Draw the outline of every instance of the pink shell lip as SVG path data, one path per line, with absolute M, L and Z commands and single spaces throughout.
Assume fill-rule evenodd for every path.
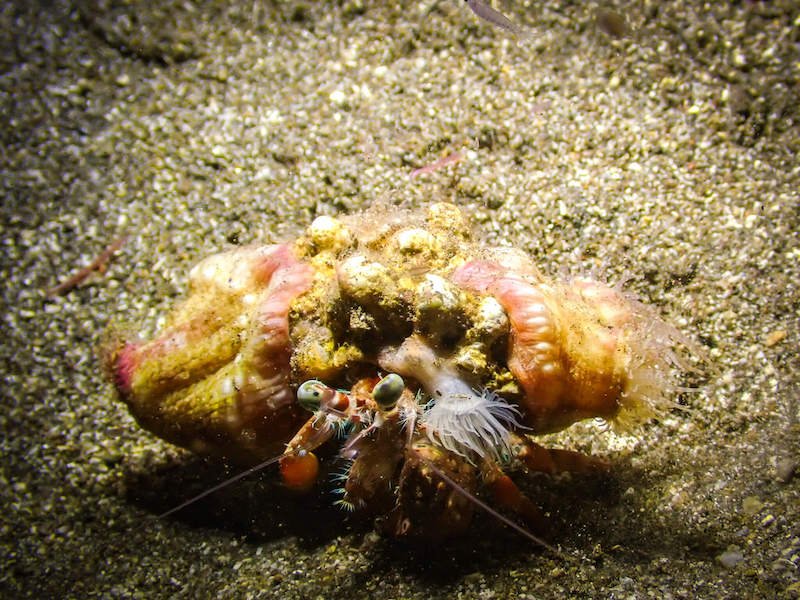
M 297 260 L 289 244 L 281 244 L 271 248 L 271 251 L 266 254 L 255 264 L 254 269 L 259 275 L 262 281 L 267 282 L 271 282 L 273 278 L 280 275 L 280 271 L 284 269 L 289 271 L 298 269 L 303 263 Z M 304 266 L 310 273 L 310 267 Z
M 289 315 L 293 301 L 311 288 L 314 278 L 314 267 L 297 259 L 291 246 L 284 244 L 241 248 L 204 259 L 190 277 L 190 296 L 195 293 L 194 302 L 186 301 L 159 335 L 147 341 L 115 341 L 105 349 L 105 365 L 120 399 L 127 404 L 133 416 L 142 426 L 170 442 L 199 453 L 224 455 L 243 462 L 254 462 L 274 453 L 288 439 L 302 414 L 294 407 L 294 389 L 291 383 L 292 343 L 289 334 Z
M 128 341 L 116 354 L 112 368 L 113 383 L 120 394 L 125 398 L 129 397 L 132 391 L 132 381 L 134 372 L 138 362 L 136 355 L 136 351 L 139 345 Z
M 265 407 L 276 410 L 294 403 L 294 389 L 290 384 L 292 347 L 289 329 L 289 314 L 293 300 L 310 289 L 313 282 L 313 268 L 295 258 L 288 249 L 275 258 L 266 299 L 256 312 L 255 319 L 257 332 L 242 350 L 241 356 L 252 371 L 252 375 L 244 384 L 240 391 L 240 410 L 244 419 L 262 413 Z M 268 398 L 263 397 L 266 389 L 271 390 Z M 259 383 L 254 389 L 250 389 L 254 381 Z
M 508 275 L 508 270 L 496 262 L 483 260 L 472 260 L 459 267 L 451 276 L 453 282 L 465 288 L 480 293 L 489 293 L 492 286 L 500 279 Z
M 464 264 L 451 275 L 454 282 L 473 292 L 489 294 L 496 298 L 507 312 L 511 326 L 510 344 L 507 359 L 508 367 L 524 393 L 521 403 L 526 423 L 538 432 L 557 431 L 577 421 L 590 417 L 612 418 L 618 413 L 630 373 L 625 372 L 619 330 L 612 326 L 623 325 L 630 311 L 625 300 L 605 285 L 587 280 L 579 283 L 574 290 L 551 286 L 539 280 L 535 273 L 521 272 L 494 261 L 476 260 Z M 571 294 L 571 302 L 563 302 Z

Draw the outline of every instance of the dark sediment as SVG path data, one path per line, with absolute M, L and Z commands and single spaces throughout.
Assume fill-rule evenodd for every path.
M 0 594 L 10 597 L 318 597 L 374 595 L 389 597 L 797 597 L 800 593 L 800 452 L 798 362 L 800 131 L 800 12 L 793 2 L 645 2 L 627 14 L 579 3 L 504 3 L 502 10 L 533 33 L 519 43 L 454 1 L 429 2 L 429 13 L 413 2 L 159 2 L 151 8 L 119 2 L 6 3 L 0 11 L 3 276 L 2 501 Z M 602 478 L 534 479 L 524 486 L 552 518 L 547 539 L 577 561 L 546 554 L 487 517 L 477 518 L 472 534 L 435 550 L 398 546 L 333 508 L 326 489 L 298 501 L 279 492 L 272 473 L 237 484 L 164 521 L 154 516 L 220 480 L 228 471 L 175 450 L 138 428 L 114 396 L 97 358 L 108 329 L 152 332 L 167 307 L 184 291 L 186 271 L 200 258 L 235 243 L 290 237 L 317 215 L 355 211 L 376 201 L 415 207 L 434 200 L 454 201 L 471 213 L 487 241 L 524 247 L 549 274 L 599 272 L 612 281 L 629 273 L 629 287 L 707 349 L 712 362 L 705 376 L 686 379 L 700 390 L 679 397 L 688 407 L 624 437 L 588 424 L 551 441 L 610 457 L 614 472 Z M 46 298 L 47 293 L 127 233 L 128 237 L 114 259 L 64 295 Z M 413 180 L 410 172 L 458 151 L 465 159 Z

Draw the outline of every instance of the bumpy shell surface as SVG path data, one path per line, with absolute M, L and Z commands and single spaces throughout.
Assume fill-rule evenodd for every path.
M 669 389 L 673 355 L 669 349 L 680 337 L 649 310 L 613 288 L 592 280 L 549 281 L 518 251 L 482 247 L 475 239 L 462 212 L 451 204 L 434 204 L 421 214 L 383 207 L 345 218 L 320 217 L 292 244 L 235 249 L 204 260 L 192 272 L 188 298 L 172 315 L 162 333 L 153 341 L 119 343 L 109 359 L 119 393 L 143 426 L 170 441 L 196 451 L 215 453 L 251 461 L 278 453 L 305 417 L 293 397 L 299 383 L 314 378 L 345 389 L 359 378 L 379 373 L 382 359 L 413 385 L 420 369 L 414 361 L 391 356 L 412 335 L 433 351 L 433 366 L 477 390 L 490 388 L 520 408 L 519 418 L 529 434 L 555 430 L 587 417 L 630 419 L 651 414 Z M 436 390 L 424 390 L 436 399 Z

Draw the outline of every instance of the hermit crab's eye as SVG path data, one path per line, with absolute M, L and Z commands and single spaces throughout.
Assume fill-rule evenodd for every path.
M 308 380 L 301 384 L 297 392 L 297 399 L 302 408 L 311 412 L 315 412 L 320 409 L 321 404 L 326 386 L 321 382 L 317 380 Z
M 372 392 L 372 397 L 382 409 L 388 410 L 394 407 L 397 401 L 400 397 L 405 387 L 402 377 L 396 374 L 389 374 L 381 379 L 375 386 Z

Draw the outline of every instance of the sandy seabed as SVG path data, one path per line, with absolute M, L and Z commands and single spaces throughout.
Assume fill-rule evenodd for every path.
M 795 598 L 800 596 L 800 362 L 798 355 L 800 180 L 800 11 L 794 2 L 501 2 L 497 6 L 530 33 L 519 40 L 475 17 L 463 2 L 294 1 L 122 2 L 99 0 L 18 2 L 0 8 L 1 202 L 3 306 L 2 487 L 0 594 L 7 597 L 439 598 Z M 523 485 L 551 519 L 547 538 L 563 555 L 549 554 L 483 514 L 467 536 L 435 548 L 409 547 L 375 535 L 371 525 L 332 508 L 328 488 L 298 500 L 281 491 L 272 472 L 238 483 L 165 520 L 155 516 L 236 470 L 180 452 L 137 427 L 99 367 L 98 350 L 109 330 L 153 333 L 165 311 L 184 293 L 188 268 L 207 254 L 250 241 L 290 239 L 317 215 L 350 213 L 376 203 L 416 208 L 444 199 L 467 210 L 486 243 L 521 246 L 551 275 L 597 273 L 612 281 L 629 276 L 628 287 L 704 348 L 710 358 L 703 375 L 686 380 L 699 389 L 676 398 L 687 407 L 622 437 L 588 423 L 549 441 L 607 457 L 615 466 L 608 477 L 534 478 Z M 61 295 L 50 291 L 123 236 L 127 236 L 108 266 Z M 457 153 L 461 160 L 414 179 L 413 170 Z

